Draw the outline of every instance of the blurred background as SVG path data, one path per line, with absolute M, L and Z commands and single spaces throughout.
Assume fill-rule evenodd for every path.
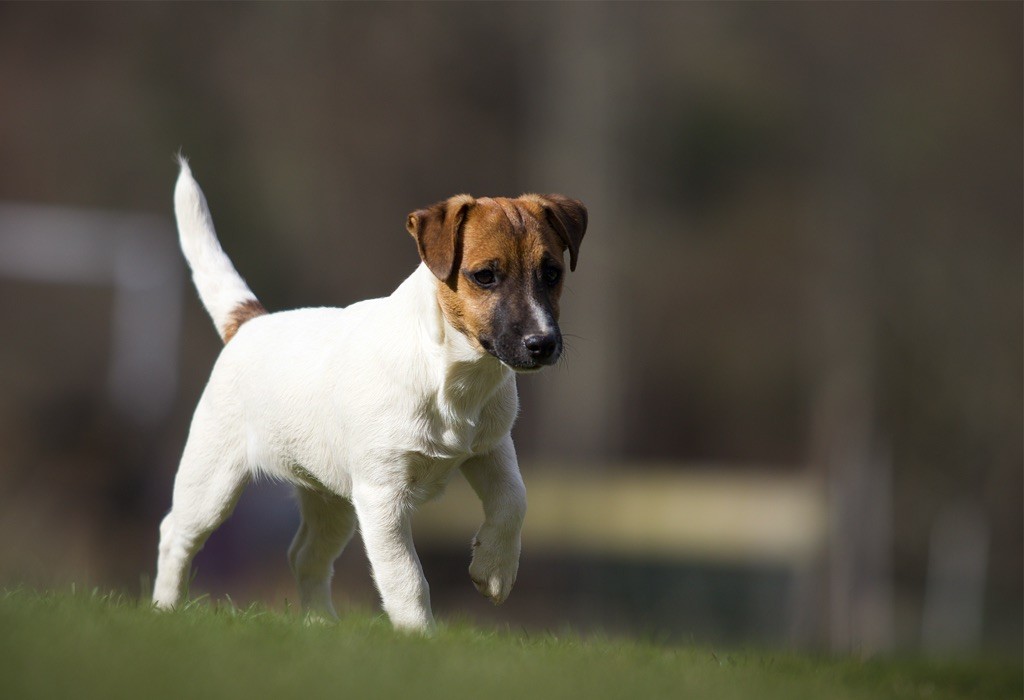
M 221 345 L 182 267 L 173 225 L 174 154 L 181 148 L 206 192 L 223 245 L 268 309 L 339 304 L 388 294 L 418 263 L 403 223 L 407 212 L 456 193 L 560 192 L 587 202 L 591 223 L 562 305 L 568 355 L 556 369 L 519 380 L 523 414 L 514 432 L 531 501 L 518 586 L 505 606 L 491 609 L 468 580 L 469 545 L 482 513 L 461 478 L 417 519 L 416 536 L 438 616 L 527 630 L 574 628 L 671 640 L 794 646 L 853 651 L 1020 652 L 1022 645 L 1022 191 L 1022 7 L 1021 3 L 75 4 L 1 4 L 0 17 L 0 585 L 98 585 L 148 595 L 158 533 L 191 414 Z M 286 487 L 257 483 L 199 556 L 193 592 L 284 607 L 296 598 L 284 556 L 298 517 Z M 334 593 L 340 609 L 377 605 L 358 539 L 338 562 Z

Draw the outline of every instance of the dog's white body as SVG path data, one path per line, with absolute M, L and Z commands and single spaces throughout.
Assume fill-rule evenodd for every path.
M 440 494 L 456 468 L 461 469 L 483 502 L 485 520 L 475 539 L 470 574 L 480 591 L 498 604 L 506 598 L 516 578 L 526 497 L 510 435 L 518 407 L 514 371 L 449 325 L 436 300 L 438 280 L 423 263 L 389 297 L 360 302 L 346 308 L 305 309 L 258 316 L 244 323 L 219 357 L 197 408 L 175 484 L 172 511 L 163 521 L 154 602 L 164 608 L 179 604 L 185 592 L 191 559 L 209 534 L 229 515 L 243 487 L 253 475 L 264 474 L 296 484 L 303 522 L 288 553 L 304 608 L 333 617 L 330 589 L 333 564 L 358 524 L 386 612 L 396 627 L 428 631 L 433 625 L 428 589 L 412 541 L 408 517 L 415 506 Z M 182 245 L 201 296 L 218 328 L 223 330 L 233 309 L 255 298 L 219 247 L 202 193 L 184 163 L 175 196 Z
M 496 359 L 469 346 L 464 336 L 447 326 L 435 303 L 431 309 L 434 276 L 421 265 L 390 297 L 360 302 L 343 309 L 328 308 L 302 309 L 257 317 L 246 323 L 226 347 L 216 364 L 200 405 L 217 403 L 215 431 L 221 436 L 232 435 L 244 463 L 271 476 L 348 497 L 368 484 L 400 486 L 409 505 L 416 505 L 437 495 L 454 469 L 471 457 L 490 453 L 507 439 L 517 410 L 515 375 Z

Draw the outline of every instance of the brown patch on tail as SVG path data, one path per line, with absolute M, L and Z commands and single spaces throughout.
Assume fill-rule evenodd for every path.
M 267 314 L 266 310 L 261 303 L 254 299 L 250 299 L 241 303 L 233 309 L 222 332 L 223 340 L 225 344 L 231 340 L 243 324 L 256 317 Z

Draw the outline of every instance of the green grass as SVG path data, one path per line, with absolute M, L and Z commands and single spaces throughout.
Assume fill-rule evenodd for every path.
M 172 614 L 158 613 L 134 600 L 95 592 L 44 593 L 0 590 L 0 698 L 271 698 L 314 697 L 453 698 L 537 700 L 541 698 L 627 698 L 848 699 L 929 698 L 1022 698 L 1022 666 L 1007 660 L 935 662 L 904 658 L 862 660 L 780 652 L 723 650 L 703 647 L 672 647 L 613 639 L 582 639 L 570 633 L 534 635 L 518 632 L 487 632 L 465 624 L 443 624 L 433 639 L 396 634 L 381 617 L 363 613 L 348 614 L 338 625 L 306 624 L 299 615 L 273 612 L 255 606 L 242 610 L 225 603 L 198 602 Z

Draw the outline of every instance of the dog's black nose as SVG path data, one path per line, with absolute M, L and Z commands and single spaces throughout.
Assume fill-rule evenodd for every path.
M 523 342 L 533 359 L 542 363 L 550 360 L 557 350 L 558 340 L 556 335 L 533 335 L 525 337 Z

